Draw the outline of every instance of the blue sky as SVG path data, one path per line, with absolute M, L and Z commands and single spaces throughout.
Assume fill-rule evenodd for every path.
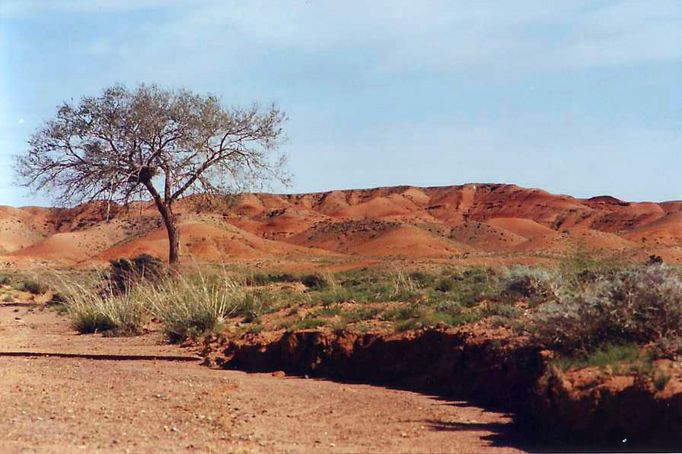
M 273 187 L 276 191 L 299 192 L 402 184 L 445 185 L 473 182 L 506 182 L 582 197 L 607 194 L 630 200 L 682 200 L 682 1 L 456 1 L 372 0 L 364 1 L 44 0 L 0 0 L 0 205 L 49 204 L 49 198 L 12 185 L 11 155 L 23 152 L 28 135 L 53 115 L 59 102 L 94 94 L 118 81 L 130 85 L 146 82 L 218 94 L 226 104 L 274 101 L 289 114 L 287 150 L 294 179 L 291 188 Z

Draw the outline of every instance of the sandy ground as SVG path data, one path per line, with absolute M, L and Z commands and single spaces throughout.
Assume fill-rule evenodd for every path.
M 0 453 L 54 452 L 344 452 L 520 452 L 512 446 L 510 417 L 461 402 L 446 401 L 420 394 L 364 385 L 353 385 L 272 374 L 255 374 L 209 369 L 194 361 L 173 361 L 163 358 L 192 355 L 181 348 L 165 345 L 154 335 L 131 338 L 107 338 L 95 335 L 80 336 L 70 330 L 66 318 L 42 307 L 0 302 L 0 420 L 2 424 Z M 35 356 L 30 353 L 80 354 L 88 357 Z M 140 359 L 139 355 L 158 356 L 156 360 Z M 107 359 L 96 359 L 98 355 L 115 355 Z

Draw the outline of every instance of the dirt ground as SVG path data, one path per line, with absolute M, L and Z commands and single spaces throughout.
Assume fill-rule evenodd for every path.
M 97 335 L 78 335 L 70 329 L 67 318 L 39 304 L 15 301 L 0 303 L 0 418 L 3 434 L 0 438 L 0 453 L 48 452 L 327 452 L 521 452 L 513 446 L 511 421 L 508 415 L 489 411 L 464 402 L 445 401 L 431 396 L 378 387 L 290 377 L 279 374 L 252 374 L 206 368 L 191 358 L 191 353 L 180 348 L 163 344 L 155 333 L 133 338 L 108 338 Z

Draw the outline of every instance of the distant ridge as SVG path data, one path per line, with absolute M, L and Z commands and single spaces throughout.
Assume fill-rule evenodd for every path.
M 528 257 L 582 250 L 598 253 L 617 253 L 637 259 L 654 253 L 671 262 L 682 262 L 682 201 L 655 202 L 627 202 L 605 195 L 582 199 L 506 184 L 466 184 L 455 186 L 430 187 L 398 186 L 299 194 L 246 193 L 204 207 L 200 195 L 182 199 L 176 207 L 181 233 L 181 252 L 185 258 L 216 262 L 227 260 L 303 256 L 444 259 L 493 256 Z M 167 241 L 156 212 L 150 202 L 137 202 L 128 209 L 112 207 L 108 222 L 104 204 L 100 202 L 69 209 L 28 207 L 22 208 L 0 207 L 0 255 L 5 262 L 39 260 L 69 264 L 102 262 L 109 259 L 146 252 L 164 257 Z

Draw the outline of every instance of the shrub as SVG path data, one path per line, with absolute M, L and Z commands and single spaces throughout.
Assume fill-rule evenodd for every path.
M 267 292 L 259 291 L 252 291 L 245 294 L 241 303 L 237 308 L 234 315 L 243 317 L 243 321 L 247 323 L 253 322 L 259 319 L 261 315 L 272 310 L 272 294 Z
M 455 289 L 456 285 L 455 281 L 451 278 L 441 278 L 437 283 L 435 287 L 435 290 L 441 292 L 449 292 Z
M 559 277 L 556 273 L 546 269 L 532 268 L 525 266 L 514 266 L 507 269 L 502 273 L 501 280 L 501 295 L 507 298 L 517 298 L 532 299 L 538 301 L 544 301 L 556 299 L 558 296 L 560 285 L 560 281 Z
M 563 297 L 559 303 L 542 306 L 534 319 L 535 340 L 544 345 L 566 353 L 583 353 L 593 351 L 608 343 L 645 343 L 666 338 L 678 338 L 682 333 L 682 280 L 674 271 L 662 264 L 656 264 L 642 268 L 626 270 L 607 275 L 586 288 Z
M 40 295 L 46 293 L 49 289 L 47 285 L 37 281 L 29 279 L 30 280 L 25 280 L 20 283 L 18 287 L 19 290 L 28 292 L 35 295 Z
M 313 274 L 304 275 L 301 279 L 301 281 L 307 288 L 315 290 L 322 290 L 334 287 L 335 285 L 333 278 L 330 274 L 324 274 L 317 273 Z
M 168 275 L 168 271 L 164 262 L 157 258 L 147 254 L 143 254 L 132 259 L 123 258 L 110 261 L 110 269 L 108 274 L 105 278 L 104 288 L 104 292 L 119 294 L 126 292 L 136 285 L 142 282 L 157 282 Z
M 294 322 L 288 327 L 288 331 L 308 329 L 315 329 L 325 325 L 326 321 L 314 318 L 310 318 L 306 317 L 306 318 Z
M 416 271 L 409 274 L 409 280 L 421 288 L 432 286 L 436 278 L 431 274 L 421 271 Z

